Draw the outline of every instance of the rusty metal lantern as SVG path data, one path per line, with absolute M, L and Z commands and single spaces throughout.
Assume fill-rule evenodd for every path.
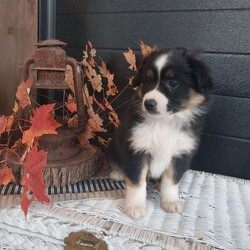
M 45 181 L 48 186 L 62 186 L 62 185 L 75 183 L 85 178 L 93 175 L 96 171 L 98 166 L 99 152 L 95 149 L 86 149 L 80 146 L 76 142 L 76 135 L 84 130 L 85 112 L 82 90 L 82 72 L 80 67 L 75 59 L 68 56 L 63 48 L 67 44 L 61 41 L 52 39 L 54 40 L 47 40 L 37 43 L 34 55 L 26 59 L 23 65 L 22 74 L 22 78 L 25 82 L 32 75 L 32 82 L 31 91 L 35 96 L 39 89 L 56 90 L 65 90 L 70 89 L 67 83 L 65 83 L 65 74 L 67 70 L 67 65 L 71 66 L 73 74 L 78 121 L 78 127 L 73 129 L 68 127 L 58 128 L 58 135 L 43 135 L 39 140 L 39 146 L 48 152 L 47 165 L 44 171 L 44 175 Z

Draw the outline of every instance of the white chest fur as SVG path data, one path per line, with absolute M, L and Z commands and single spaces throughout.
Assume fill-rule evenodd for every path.
M 147 119 L 142 123 L 135 126 L 132 130 L 132 134 L 130 138 L 131 146 L 135 151 L 142 151 L 151 155 L 151 160 L 149 168 L 150 175 L 154 178 L 158 178 L 170 164 L 172 157 L 180 155 L 184 153 L 190 153 L 194 148 L 196 143 L 195 139 L 191 134 L 186 131 L 181 131 L 180 126 L 178 120 L 169 118 L 167 119 Z

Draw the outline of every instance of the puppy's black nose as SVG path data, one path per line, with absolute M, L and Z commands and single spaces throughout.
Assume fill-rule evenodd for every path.
M 147 110 L 151 113 L 155 113 L 156 112 L 157 102 L 153 99 L 147 99 L 149 100 L 145 100 L 144 105 Z

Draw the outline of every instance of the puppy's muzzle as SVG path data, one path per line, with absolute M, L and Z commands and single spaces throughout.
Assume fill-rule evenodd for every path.
M 148 99 L 144 101 L 144 104 L 145 108 L 149 113 L 154 114 L 158 113 L 157 110 L 157 104 L 156 100 L 152 99 Z

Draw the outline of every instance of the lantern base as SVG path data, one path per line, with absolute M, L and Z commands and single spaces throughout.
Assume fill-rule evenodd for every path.
M 43 170 L 43 175 L 46 186 L 64 186 L 70 184 L 74 184 L 83 180 L 90 177 L 94 176 L 100 168 L 100 161 L 101 153 L 99 149 L 93 148 L 87 149 L 79 145 L 80 154 L 73 158 L 67 160 L 59 161 L 47 161 L 47 165 Z M 20 184 L 23 174 L 23 168 L 14 157 L 10 157 L 8 161 L 9 166 L 11 166 L 13 170 L 13 174 L 15 175 L 17 183 Z

